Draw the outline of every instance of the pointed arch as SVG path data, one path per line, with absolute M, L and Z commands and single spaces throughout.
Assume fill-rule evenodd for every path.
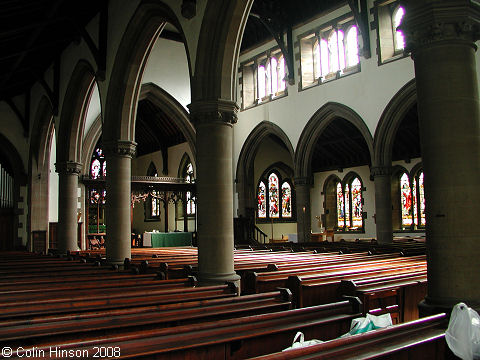
M 103 141 L 114 141 L 118 140 L 135 141 L 135 123 L 137 108 L 141 87 L 141 81 L 149 55 L 158 37 L 164 28 L 167 22 L 171 24 L 179 31 L 185 45 L 187 47 L 185 39 L 180 23 L 175 14 L 168 6 L 160 2 L 152 0 L 145 0 L 140 3 L 132 17 L 122 38 L 113 65 L 106 100 L 104 123 Z M 190 67 L 190 59 L 188 49 L 186 47 L 187 58 Z
M 90 163 L 93 152 L 95 148 L 99 142 L 102 135 L 102 126 L 101 115 L 99 115 L 88 130 L 83 142 L 82 151 L 81 164 L 82 162 L 82 173 L 88 176 L 90 169 Z
M 29 170 L 28 195 L 27 202 L 29 206 L 27 222 L 27 235 L 34 231 L 48 231 L 49 213 L 49 186 L 50 158 L 54 133 L 53 107 L 47 97 L 43 96 L 40 101 L 35 115 L 29 152 L 29 159 L 28 172 Z
M 158 174 L 157 168 L 156 167 L 153 161 L 151 161 L 147 170 L 146 176 L 157 176 Z
M 85 119 L 88 109 L 89 102 L 94 89 L 95 81 L 95 73 L 92 66 L 86 60 L 80 60 L 77 64 L 74 70 L 68 85 L 63 104 L 58 131 L 57 162 L 72 161 L 80 163 L 82 154 L 82 143 L 85 124 Z
M 196 135 L 195 129 L 189 119 L 189 115 L 185 109 L 174 97 L 154 83 L 147 83 L 142 85 L 139 100 L 147 99 L 163 111 L 182 132 L 186 139 L 193 156 L 195 157 L 196 151 L 195 141 Z
M 203 99 L 221 99 L 235 101 L 236 97 L 237 74 L 238 70 L 238 61 L 243 34 L 253 0 L 235 1 L 212 0 L 207 3 L 200 32 L 195 67 L 194 81 L 192 83 L 192 102 Z M 223 21 L 218 21 L 219 17 Z
M 239 199 L 239 214 L 247 216 L 248 209 L 255 209 L 255 199 L 256 187 L 254 176 L 254 161 L 260 146 L 266 137 L 273 135 L 280 139 L 288 151 L 291 157 L 292 163 L 294 158 L 294 150 L 289 138 L 283 130 L 277 125 L 268 121 L 261 121 L 251 132 L 248 136 L 243 145 L 238 160 L 236 172 L 236 177 L 237 191 Z
M 374 166 L 391 166 L 392 158 L 392 152 L 396 134 L 399 127 L 407 112 L 416 104 L 417 100 L 416 82 L 413 78 L 399 90 L 390 101 L 383 112 L 377 126 L 374 137 Z
M 295 167 L 296 177 L 301 178 L 312 178 L 311 162 L 313 155 L 313 150 L 318 138 L 331 122 L 338 118 L 342 118 L 348 121 L 357 128 L 365 141 L 369 150 L 369 156 L 372 163 L 373 149 L 373 138 L 367 126 L 361 117 L 353 110 L 345 105 L 333 102 L 329 102 L 320 108 L 310 119 L 303 130 L 299 139 L 295 153 Z
M 185 170 L 188 164 L 192 162 L 192 166 L 194 166 L 193 162 L 191 160 L 189 155 L 185 152 L 183 155 L 181 160 L 179 164 L 177 176 L 179 178 L 183 178 L 185 175 Z

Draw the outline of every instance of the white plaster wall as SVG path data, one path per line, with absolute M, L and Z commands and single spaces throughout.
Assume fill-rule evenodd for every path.
M 96 82 L 95 82 L 93 90 L 88 107 L 87 113 L 85 119 L 85 126 L 84 128 L 83 141 L 90 128 L 94 122 L 101 113 L 101 108 L 99 92 L 98 87 Z
M 151 82 L 156 84 L 171 95 L 188 110 L 187 106 L 190 102 L 190 77 L 187 58 L 185 48 L 183 44 L 175 41 L 159 38 L 156 42 L 148 58 L 144 74 L 142 79 L 142 83 L 147 83 Z

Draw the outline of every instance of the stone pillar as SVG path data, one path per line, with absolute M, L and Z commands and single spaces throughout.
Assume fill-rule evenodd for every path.
M 308 178 L 294 178 L 295 186 L 296 207 L 297 217 L 297 226 L 298 242 L 311 242 L 311 214 L 310 195 L 311 183 Z
M 453 305 L 461 301 L 476 309 L 480 309 L 480 290 L 478 277 L 480 273 L 480 233 L 477 225 L 480 212 L 480 193 L 477 188 L 480 177 L 480 121 L 479 98 L 475 59 L 476 44 L 479 32 L 480 8 L 470 0 L 444 1 L 412 0 L 407 2 L 405 24 L 408 47 L 411 51 L 415 66 L 420 136 L 425 179 L 426 213 L 426 233 L 428 257 L 428 295 L 420 307 L 421 314 L 451 309 Z
M 371 176 L 374 180 L 375 190 L 375 219 L 377 239 L 378 243 L 392 243 L 393 239 L 392 210 L 391 187 L 391 166 L 377 166 L 371 168 Z
M 106 218 L 106 260 L 111 264 L 123 265 L 125 258 L 131 258 L 131 160 L 135 153 L 136 143 L 131 141 L 116 140 L 103 143 L 107 163 L 105 216 Z
M 234 243 L 233 220 L 233 170 L 232 166 L 233 136 L 233 125 L 236 121 L 236 113 L 238 109 L 236 103 L 224 100 L 208 101 L 196 102 L 189 105 L 192 120 L 196 128 L 197 162 L 196 166 L 197 170 L 196 185 L 197 189 L 198 255 L 199 279 L 200 283 L 222 283 L 226 281 L 239 281 L 240 277 L 234 272 Z
M 78 249 L 77 238 L 77 208 L 78 196 L 77 192 L 78 184 L 78 177 L 81 171 L 81 164 L 73 161 L 64 161 L 55 163 L 56 171 L 59 175 L 58 217 L 57 240 L 57 249 L 60 254 L 66 254 L 67 251 L 74 251 Z

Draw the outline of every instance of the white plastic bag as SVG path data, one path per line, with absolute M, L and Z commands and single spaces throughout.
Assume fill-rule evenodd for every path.
M 453 308 L 448 327 L 445 336 L 447 344 L 454 354 L 464 360 L 480 359 L 480 317 L 478 313 L 463 303 L 459 303 Z
M 344 337 L 356 334 L 363 333 L 379 328 L 383 328 L 392 325 L 392 321 L 390 313 L 385 314 L 377 316 L 367 313 L 365 317 L 361 317 L 353 319 L 351 323 L 350 331 L 341 337 Z
M 298 331 L 296 334 L 293 341 L 292 346 L 288 347 L 282 351 L 285 351 L 298 348 L 315 345 L 323 342 L 323 341 L 315 339 L 305 341 L 303 332 Z

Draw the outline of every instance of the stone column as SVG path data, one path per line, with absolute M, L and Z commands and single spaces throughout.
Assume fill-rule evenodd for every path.
M 192 120 L 196 128 L 197 162 L 196 166 L 197 170 L 196 185 L 197 189 L 198 255 L 199 281 L 203 283 L 222 283 L 226 281 L 239 281 L 240 277 L 234 272 L 234 243 L 233 220 L 233 170 L 232 166 L 233 136 L 233 125 L 236 121 L 236 113 L 238 109 L 236 103 L 224 100 L 208 101 L 196 102 L 189 105 Z
M 77 238 L 77 206 L 78 196 L 77 192 L 78 184 L 78 177 L 81 171 L 81 164 L 73 161 L 64 161 L 55 163 L 56 171 L 59 175 L 58 217 L 57 240 L 57 249 L 60 254 L 66 254 L 67 251 L 74 251 L 78 249 Z
M 106 260 L 111 264 L 123 265 L 125 258 L 131 258 L 131 160 L 135 153 L 136 143 L 131 141 L 116 140 L 103 143 L 107 163 L 105 216 L 106 218 Z
M 311 214 L 310 195 L 311 183 L 308 178 L 294 178 L 295 186 L 296 205 L 297 219 L 297 226 L 298 242 L 307 242 L 311 241 Z
M 391 187 L 391 166 L 377 166 L 371 168 L 371 176 L 374 180 L 375 190 L 375 219 L 377 239 L 378 243 L 392 243 L 393 239 L 392 210 Z
M 480 177 L 480 121 L 479 98 L 475 59 L 475 54 L 479 31 L 480 9 L 474 2 L 465 0 L 445 1 L 412 0 L 407 2 L 405 24 L 408 47 L 411 51 L 415 66 L 420 136 L 425 178 L 426 216 L 426 231 L 428 258 L 428 293 L 420 309 L 421 314 L 451 309 L 453 305 L 461 301 L 476 309 L 480 309 L 480 290 L 479 284 L 480 264 L 480 233 L 477 225 L 480 212 L 480 193 L 477 188 Z

